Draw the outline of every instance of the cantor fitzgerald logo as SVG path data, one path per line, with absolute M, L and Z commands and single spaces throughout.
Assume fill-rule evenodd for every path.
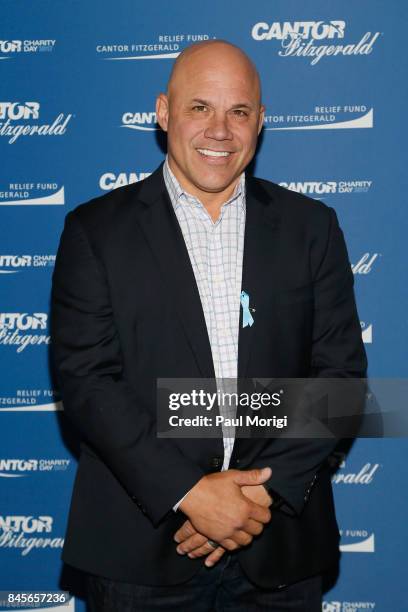
M 48 333 L 48 316 L 46 313 L 36 312 L 31 314 L 27 313 L 5 313 L 0 312 L 0 345 L 14 348 L 17 353 L 21 353 L 29 346 L 37 346 L 46 344 L 50 344 L 50 337 Z
M 373 253 L 367 252 L 360 256 L 360 257 L 356 262 L 351 264 L 351 268 L 354 275 L 366 275 L 370 273 L 374 264 L 378 257 L 381 257 L 381 253 Z
M 101 175 L 99 182 L 99 187 L 101 190 L 108 191 L 130 184 L 143 180 L 152 174 L 149 172 L 142 172 L 119 172 L 118 173 L 112 172 L 107 172 Z
M 275 42 L 278 46 L 278 57 L 306 57 L 310 59 L 310 65 L 316 65 L 323 57 L 350 56 L 362 56 L 371 54 L 374 46 L 381 33 L 368 31 L 356 42 L 344 41 L 346 30 L 346 22 L 342 20 L 335 20 L 325 21 L 312 21 L 276 22 L 271 23 L 261 22 L 254 24 L 251 30 L 251 35 L 254 40 L 260 42 Z M 328 45 L 320 42 L 328 40 Z
M 121 123 L 120 127 L 123 128 L 142 131 L 155 131 L 161 129 L 157 122 L 156 113 L 151 111 L 147 112 L 137 112 L 124 112 L 122 115 Z
M 349 529 L 343 530 L 339 530 L 342 540 L 339 547 L 341 552 L 360 553 L 375 553 L 375 534 L 364 530 L 353 530 Z
M 7 187 L 0 191 L 0 206 L 44 205 L 65 205 L 65 189 L 63 185 L 53 182 L 21 183 L 17 182 L 15 183 L 8 183 Z
M 0 254 L 0 274 L 6 275 L 17 274 L 32 268 L 37 268 L 42 269 L 54 266 L 56 257 L 55 255 L 47 254 L 40 254 L 30 255 L 16 254 L 10 255 Z
M 32 475 L 33 473 L 38 472 L 46 473 L 60 471 L 66 471 L 70 464 L 70 459 L 51 459 L 39 458 L 33 459 L 11 458 L 0 458 L 0 478 L 21 478 Z
M 179 34 L 159 34 L 156 39 L 148 41 L 140 42 L 102 43 L 96 45 L 96 53 L 104 60 L 111 60 L 115 61 L 126 60 L 155 60 L 172 59 L 176 58 L 185 47 L 197 42 L 208 40 L 212 37 L 208 34 L 177 33 Z
M 279 183 L 279 185 L 296 192 L 313 197 L 319 198 L 319 196 L 336 195 L 342 195 L 366 193 L 369 191 L 373 183 L 373 180 L 358 179 L 352 180 L 342 180 L 336 181 L 332 180 L 326 181 L 317 181 L 313 180 L 303 181 L 283 181 Z
M 357 612 L 361 610 L 375 610 L 376 606 L 375 602 L 363 601 L 323 601 L 322 606 L 322 612 Z
M 47 515 L 41 515 L 36 517 L 23 515 L 0 515 L 0 548 L 7 549 L 15 548 L 19 550 L 23 557 L 31 553 L 33 549 L 62 549 L 64 541 L 61 536 L 55 536 L 53 527 L 54 517 Z
M 63 406 L 57 392 L 50 389 L 17 389 L 10 395 L 0 396 L 0 412 L 51 412 L 63 410 Z
M 279 114 L 265 115 L 263 127 L 264 131 L 303 130 L 318 130 L 337 129 L 360 129 L 373 128 L 374 122 L 374 108 L 361 104 L 357 105 L 349 104 L 350 105 L 315 106 L 311 112 L 299 114 Z
M 356 471 L 351 472 L 344 469 L 346 465 L 344 460 L 339 469 L 332 477 L 333 484 L 342 485 L 368 485 L 372 483 L 375 477 L 376 472 L 380 469 L 380 463 L 372 463 L 368 462 L 366 463 Z
M 13 40 L 0 40 L 0 60 L 11 59 L 27 53 L 33 54 L 34 53 L 47 53 L 53 51 L 57 40 L 43 39 L 31 39 L 21 40 L 15 39 Z
M 15 143 L 18 138 L 29 136 L 60 136 L 66 133 L 67 127 L 73 116 L 72 114 L 60 113 L 54 118 L 45 123 L 40 123 L 40 103 L 36 101 L 28 101 L 24 102 L 16 101 L 0 101 L 0 136 L 5 137 L 10 145 Z

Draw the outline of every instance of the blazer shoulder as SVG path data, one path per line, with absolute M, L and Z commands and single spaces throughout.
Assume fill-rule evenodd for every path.
M 156 197 L 164 185 L 164 181 L 162 177 L 161 166 L 151 175 L 141 181 L 120 187 L 92 199 L 77 206 L 67 214 L 66 219 L 76 221 L 87 231 L 91 233 L 107 232 L 126 223 L 138 207 L 143 207 L 147 199 Z
M 271 181 L 259 178 L 250 179 L 260 188 L 273 203 L 280 213 L 285 216 L 289 216 L 293 219 L 306 222 L 313 222 L 321 220 L 322 223 L 328 223 L 333 213 L 333 209 L 320 200 L 316 200 L 310 197 L 286 188 Z
M 131 205 L 141 205 L 138 196 L 142 181 L 120 187 L 82 203 L 77 206 L 67 214 L 67 216 L 74 217 L 82 224 L 90 226 L 110 223 L 115 217 L 126 210 Z

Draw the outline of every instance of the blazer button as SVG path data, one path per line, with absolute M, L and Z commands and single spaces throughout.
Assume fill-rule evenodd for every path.
M 223 459 L 220 457 L 212 457 L 210 460 L 210 468 L 214 471 L 218 470 L 222 467 Z

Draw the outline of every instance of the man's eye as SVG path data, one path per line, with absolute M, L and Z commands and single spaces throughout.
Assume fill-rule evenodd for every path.
M 240 117 L 244 117 L 248 116 L 248 113 L 245 111 L 241 109 L 234 109 L 233 113 L 237 116 Z
M 207 109 L 207 107 L 203 105 L 197 105 L 193 107 L 193 110 L 197 112 L 205 112 Z

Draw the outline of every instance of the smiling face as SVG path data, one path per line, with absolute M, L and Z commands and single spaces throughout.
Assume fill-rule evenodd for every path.
M 251 62 L 239 49 L 226 43 L 216 42 L 192 47 L 180 57 L 170 79 L 168 94 L 159 94 L 156 109 L 158 122 L 168 134 L 168 152 L 169 164 L 176 177 L 184 189 L 204 202 L 212 194 L 219 194 L 219 199 L 225 201 L 232 192 L 238 178 L 254 155 L 258 136 L 263 124 L 263 108 L 260 103 L 259 78 Z

